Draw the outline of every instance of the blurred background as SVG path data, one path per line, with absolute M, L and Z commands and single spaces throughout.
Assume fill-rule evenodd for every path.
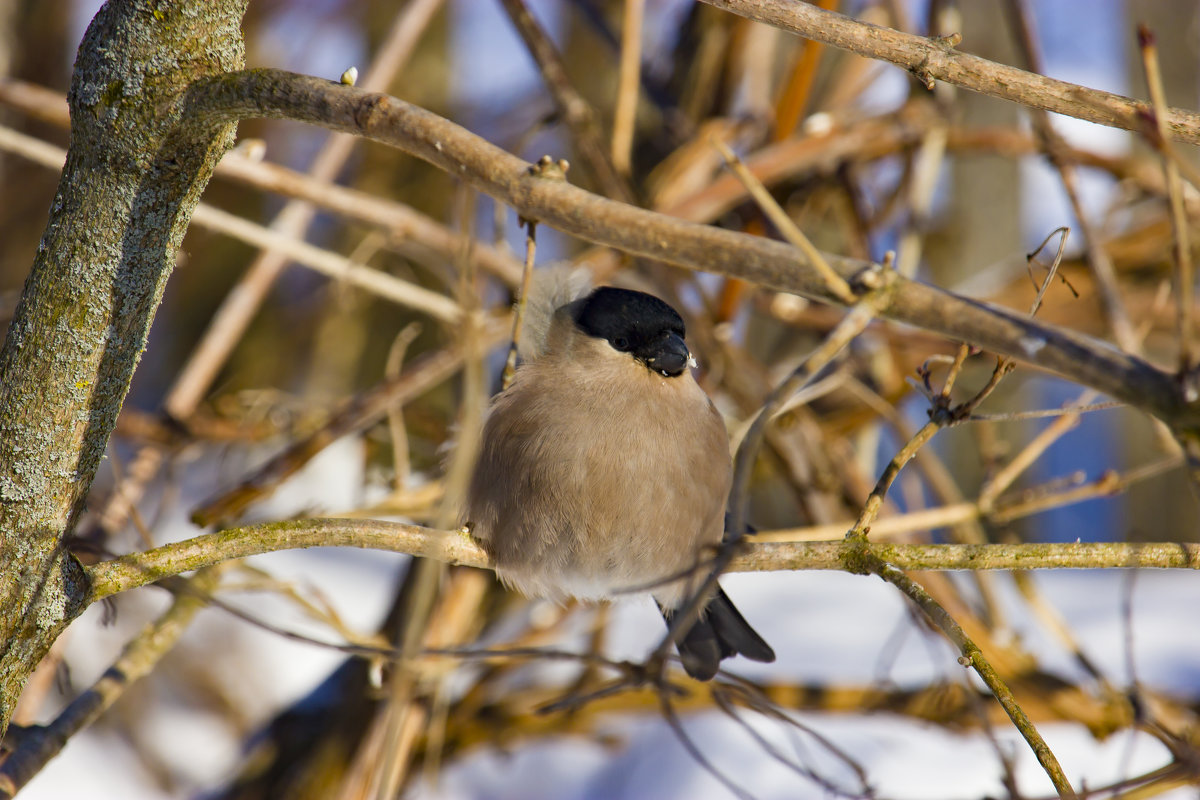
M 221 571 L 217 600 L 154 671 L 32 783 L 26 797 L 214 797 L 914 797 L 1048 796 L 1053 791 L 1022 742 L 939 637 L 881 581 L 825 572 L 727 576 L 728 592 L 780 655 L 775 665 L 726 662 L 732 676 L 666 704 L 650 690 L 626 691 L 566 713 L 536 714 L 542 704 L 604 684 L 604 671 L 570 659 L 426 659 L 409 671 L 344 649 L 543 646 L 618 659 L 643 659 L 662 634 L 651 604 L 635 600 L 596 610 L 534 605 L 503 592 L 487 574 L 413 566 L 392 554 L 327 550 L 260 556 Z M 244 23 L 248 63 L 335 78 L 354 65 L 360 83 L 438 113 L 527 160 L 568 158 L 570 181 L 603 195 L 721 227 L 778 237 L 708 141 L 715 135 L 736 150 L 819 249 L 877 261 L 894 252 L 897 269 L 961 294 L 1027 312 L 1068 227 L 1062 262 L 1037 317 L 1135 351 L 1169 370 L 1177 364 L 1173 239 L 1160 154 L 1142 137 L 940 85 L 929 91 L 910 74 L 685 0 L 307 0 L 253 0 Z M 470 441 L 499 378 L 526 239 L 515 213 L 407 154 L 294 123 L 245 121 L 188 234 L 75 545 L 81 558 L 99 558 L 238 524 L 300 516 L 366 516 L 452 527 L 465 463 L 455 442 Z M 1190 574 L 920 575 L 985 650 L 1076 781 L 1120 797 L 1195 797 L 1200 658 L 1193 622 L 1200 587 Z M 1196 541 L 1198 514 L 1177 454 L 1147 415 L 1121 407 L 1032 420 L 1003 415 L 1105 401 L 1070 383 L 1019 367 L 979 409 L 994 417 L 945 431 L 904 471 L 872 536 L 907 541 Z M 753 478 L 749 516 L 764 538 L 841 538 L 888 460 L 921 424 L 959 343 L 893 324 L 874 323 L 769 430 Z M 1200 11 L 1191 0 L 1059 0 L 1053 3 L 822 0 L 821 7 L 924 36 L 962 33 L 959 50 L 1105 91 L 1147 98 L 1138 23 L 1154 32 L 1169 105 L 1200 106 Z M 841 318 L 842 310 L 593 247 L 539 226 L 537 265 L 575 262 L 603 281 L 654 292 L 682 310 L 703 384 L 738 438 L 769 392 Z M 12 314 L 58 181 L 53 154 L 35 156 L 27 138 L 67 146 L 66 95 L 75 50 L 98 2 L 14 0 L 0 10 L 0 314 Z M 44 722 L 93 682 L 171 596 L 150 587 L 91 610 L 68 631 L 23 698 L 19 721 Z M 997 360 L 981 352 L 968 358 L 954 395 L 963 400 L 987 383 Z M 482 310 L 480 327 L 454 321 L 461 308 Z M 1186 183 L 1185 206 L 1194 225 L 1200 196 Z M 1199 164 L 1194 146 L 1175 146 L 1184 164 Z M 939 528 L 917 514 L 943 510 Z

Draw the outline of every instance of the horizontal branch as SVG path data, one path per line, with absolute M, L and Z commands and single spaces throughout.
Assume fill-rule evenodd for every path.
M 195 85 L 189 99 L 190 117 L 197 124 L 217 124 L 227 119 L 261 117 L 292 119 L 358 135 L 403 149 L 514 208 L 522 217 L 538 221 L 585 240 L 682 267 L 736 277 L 774 289 L 837 304 L 825 280 L 799 251 L 781 242 L 689 222 L 594 195 L 542 171 L 447 120 L 396 98 L 279 70 L 255 70 L 229 74 Z M 1177 426 L 1200 426 L 1200 405 L 1186 402 L 1174 378 L 1144 361 L 1091 338 L 1067 331 L 888 272 L 882 276 L 888 283 L 878 316 L 919 327 L 1066 377 L 1156 415 Z M 845 279 L 852 282 L 872 264 L 826 253 L 823 258 Z
M 561 181 L 533 177 L 528 164 L 447 121 L 389 97 L 386 114 L 380 115 L 376 103 L 382 96 L 312 78 L 269 70 L 229 75 L 235 85 L 222 87 L 219 98 L 207 97 L 213 87 L 203 88 L 194 102 L 201 114 L 239 116 L 232 105 L 255 105 L 251 86 L 271 77 L 292 81 L 295 85 L 277 88 L 266 107 L 241 114 L 303 119 L 333 129 L 357 133 L 404 149 L 474 183 L 478 188 L 514 206 L 524 217 L 537 219 L 585 239 L 683 266 L 754 280 L 766 286 L 836 303 L 817 276 L 802 274 L 810 268 L 802 255 L 782 244 L 703 226 L 688 226 L 732 242 L 709 253 L 707 237 L 688 247 L 674 247 L 681 242 L 678 220 L 598 198 Z M 1138 359 L 1122 355 L 1101 343 L 915 282 L 896 280 L 892 299 L 880 316 L 901 321 L 997 352 L 1085 384 L 1178 424 L 1196 420 L 1196 410 L 1179 400 L 1180 390 L 1171 377 Z M 374 128 L 387 128 L 388 119 L 406 119 L 393 130 L 368 131 L 343 117 L 363 117 L 384 116 Z M 867 265 L 862 262 L 830 255 L 826 259 L 845 277 L 851 277 Z M 596 202 L 572 214 L 569 204 L 583 196 Z M 340 113 L 322 119 L 320 110 L 336 108 Z M 932 47 L 927 39 L 891 32 Z M 613 206 L 629 211 L 615 218 L 610 212 Z M 538 191 L 522 191 L 521 184 L 535 184 Z M 415 133 L 422 125 L 429 129 L 425 137 Z M 235 102 L 228 94 L 248 95 Z M 851 25 L 873 26 L 846 19 Z M 279 103 L 281 93 L 289 102 Z
M 1121 129 L 1134 131 L 1155 125 L 1150 105 L 1127 97 L 1050 78 L 959 51 L 945 41 L 915 35 L 860 21 L 807 3 L 790 0 L 702 0 L 712 6 L 866 57 L 886 61 L 908 70 L 929 86 L 935 79 L 986 95 L 1012 101 L 1027 107 L 1049 111 Z M 1166 111 L 1164 122 L 1170 137 L 1200 145 L 1200 112 L 1172 108 Z
M 354 547 L 415 555 L 457 565 L 491 569 L 488 556 L 478 543 L 463 531 L 446 531 L 399 523 L 374 520 L 321 518 L 278 522 L 225 530 L 100 562 L 86 568 L 91 582 L 90 604 L 114 594 L 226 561 L 280 550 L 319 547 Z M 841 540 L 818 542 L 764 543 L 747 545 L 731 564 L 730 572 L 814 570 L 840 570 L 861 574 L 864 554 L 906 570 L 997 570 L 1117 568 L 1200 568 L 1200 543 L 1106 543 L 951 545 L 862 543 Z
M 215 532 L 97 563 L 86 569 L 91 582 L 90 604 L 114 594 L 225 561 L 282 550 L 318 547 L 352 547 L 410 554 L 458 565 L 488 568 L 488 556 L 473 539 L 463 532 L 435 530 L 413 525 L 375 520 L 317 518 L 267 523 Z
M 320 180 L 308 174 L 266 161 L 256 161 L 236 151 L 228 152 L 217 165 L 213 176 L 232 180 L 296 199 L 302 199 L 330 212 L 375 226 L 385 231 L 398 243 L 414 242 L 430 249 L 448 259 L 464 258 L 463 236 L 430 217 L 401 202 L 364 191 Z M 472 241 L 468 258 L 510 285 L 518 285 L 521 279 L 521 261 L 485 241 Z

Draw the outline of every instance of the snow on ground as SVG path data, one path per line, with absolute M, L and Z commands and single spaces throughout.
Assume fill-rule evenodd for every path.
M 138 707 L 134 743 L 151 750 L 179 781 L 174 788 L 159 787 L 137 762 L 129 744 L 104 724 L 79 735 L 22 795 L 38 800 L 77 795 L 83 786 L 97 800 L 185 797 L 217 784 L 237 766 L 243 736 L 319 682 L 340 658 L 332 651 L 281 639 L 217 611 L 207 610 L 165 666 L 176 671 L 188 662 L 208 665 L 244 714 L 243 730 L 234 730 L 198 698 L 180 696 L 158 676 L 140 685 L 148 700 Z M 836 685 L 919 685 L 935 679 L 962 680 L 963 671 L 947 643 L 916 626 L 906 604 L 893 589 L 878 579 L 827 572 L 727 575 L 722 583 L 746 616 L 777 649 L 777 663 L 726 662 L 732 670 L 754 679 Z M 447 768 L 437 786 L 423 785 L 413 796 L 423 798 L 624 798 L 729 796 L 716 779 L 700 768 L 657 716 L 605 720 L 606 745 L 575 736 L 516 748 L 512 753 L 480 748 Z M 1192 572 L 1038 573 L 1036 581 L 1113 683 L 1124 686 L 1128 678 L 1123 603 L 1132 598 L 1133 664 L 1139 680 L 1149 687 L 1195 695 L 1200 679 L 1200 639 L 1192 632 L 1200 581 Z M 970 798 L 1001 792 L 1000 767 L 994 747 L 982 733 L 958 733 L 887 715 L 861 717 L 805 712 L 796 718 L 860 762 L 878 795 L 889 798 Z M 315 587 L 351 625 L 368 631 L 385 611 L 400 559 L 374 552 L 325 549 L 282 553 L 254 559 L 254 564 L 303 588 Z M 717 769 L 757 798 L 827 798 L 826 789 L 802 777 L 771 754 L 740 725 L 716 712 L 684 717 L 685 729 Z M 1095 785 L 1165 763 L 1165 750 L 1146 736 L 1122 734 L 1097 743 L 1079 725 L 1045 725 L 1043 732 L 1071 779 Z M 95 679 L 139 626 L 162 610 L 165 595 L 145 588 L 123 598 L 115 627 L 102 627 L 94 608 L 72 627 L 66 648 L 76 686 Z M 356 446 L 345 443 L 314 463 L 275 500 L 270 513 L 284 515 L 303 507 L 337 507 L 320 501 L 322 489 L 343 501 L 361 462 Z M 748 714 L 743 719 L 776 748 L 850 793 L 859 789 L 853 773 L 812 736 Z M 642 658 L 662 634 L 661 622 L 648 600 L 629 599 L 613 607 L 610 656 Z M 1062 649 L 1033 622 L 1004 576 L 996 576 L 1014 629 L 1047 666 L 1070 678 L 1074 669 Z M 276 597 L 257 593 L 233 596 L 239 608 L 284 627 L 333 638 Z M 1022 790 L 1033 796 L 1050 792 L 1049 784 L 1014 730 L 995 730 L 1001 747 L 1015 758 Z

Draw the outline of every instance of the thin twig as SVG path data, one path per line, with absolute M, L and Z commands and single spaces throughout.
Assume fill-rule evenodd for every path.
M 403 491 L 407 484 L 410 472 L 410 464 L 408 439 L 403 416 L 402 403 L 398 402 L 389 406 L 387 410 L 388 425 L 393 451 L 394 478 L 393 484 L 397 492 Z M 385 368 L 385 379 L 392 382 L 400 376 L 404 358 L 409 346 L 421 332 L 421 326 L 415 322 L 409 324 L 397 334 L 389 350 Z
M 430 249 L 448 259 L 455 258 L 461 247 L 458 235 L 441 223 L 406 204 L 390 198 L 378 196 L 365 191 L 325 181 L 271 162 L 253 160 L 235 150 L 227 154 L 217 165 L 213 176 L 234 181 L 292 198 L 304 200 L 341 217 L 362 222 L 380 228 L 389 234 L 396 245 L 414 242 Z M 509 254 L 498 247 L 477 242 L 472 251 L 473 262 L 510 285 L 515 285 L 520 279 L 520 265 Z
M 1054 128 L 1046 110 L 1034 109 L 1031 116 L 1036 131 L 1044 143 L 1046 157 L 1059 173 L 1065 191 L 1082 234 L 1088 263 L 1094 277 L 1101 302 L 1117 345 L 1127 352 L 1136 352 L 1139 342 L 1121 295 L 1115 270 L 1107 251 L 1102 245 L 1100 233 L 1082 203 L 1075 166 L 1062 156 L 1062 138 Z M 1027 0 L 1008 0 L 1007 7 L 1015 32 L 1016 43 L 1030 68 L 1036 72 L 1042 72 L 1040 52 Z
M 754 796 L 741 787 L 722 771 L 716 768 L 686 731 L 673 708 L 670 698 L 666 693 L 659 693 L 659 699 L 662 716 L 682 746 L 697 765 L 720 783 L 735 796 L 744 800 L 755 800 Z
M 524 321 L 531 284 L 536 252 L 536 221 L 529 220 L 525 222 L 526 230 L 526 252 L 517 304 L 514 315 L 511 341 L 502 378 L 502 388 L 508 388 L 515 373 L 518 353 L 518 346 Z
M 729 683 L 713 685 L 712 691 L 714 695 L 723 694 L 766 717 L 774 719 L 792 730 L 799 730 L 813 739 L 830 755 L 853 773 L 861 786 L 861 794 L 867 797 L 873 797 L 874 793 L 870 786 L 867 772 L 863 765 L 848 752 L 837 745 L 827 736 L 797 719 L 794 715 L 777 703 L 773 702 L 760 685 L 734 675 L 729 677 Z
M 1038 434 L 1001 469 L 991 476 L 980 489 L 977 502 L 980 508 L 986 513 L 992 511 L 996 499 L 1055 442 L 1079 424 L 1081 415 L 1077 412 L 1060 416 Z M 1080 405 L 1086 405 L 1095 394 L 1086 390 L 1075 402 Z
M 724 693 L 719 685 L 714 687 L 711 695 L 718 708 L 751 737 L 757 747 L 775 761 L 802 778 L 819 786 L 828 796 L 850 798 L 859 800 L 864 796 L 861 791 L 844 789 L 818 773 L 786 755 L 768 739 L 738 713 L 738 709 Z
M 975 92 L 1012 101 L 1031 108 L 1041 109 L 1127 130 L 1137 130 L 1144 105 L 1133 99 L 1046 77 L 955 50 L 943 40 L 923 37 L 859 21 L 838 13 L 822 10 L 809 3 L 762 2 L 758 0 L 702 0 L 707 4 L 867 57 L 890 62 L 908 70 L 928 86 L 937 81 L 944 81 Z M 1165 116 L 1171 138 L 1200 144 L 1200 112 L 1170 108 Z
M 1183 202 L 1183 195 L 1178 162 L 1167 153 L 1168 139 L 1165 117 L 1168 113 L 1154 34 L 1144 26 L 1138 26 L 1138 38 L 1153 108 L 1153 120 L 1158 138 L 1158 148 L 1161 152 L 1169 202 L 1173 235 L 1173 248 L 1176 264 L 1177 309 L 1179 348 L 1179 371 L 1181 376 L 1186 376 L 1193 364 L 1192 319 L 1194 296 L 1194 275 L 1190 249 L 1188 221 Z
M 1051 278 L 1056 274 L 1061 263 L 1065 250 L 1066 243 L 1070 233 L 1070 228 L 1066 226 L 1061 226 L 1050 233 L 1034 251 L 1028 254 L 1026 259 L 1032 274 L 1032 265 L 1037 255 L 1055 235 L 1059 235 L 1059 244 L 1047 276 L 1040 284 L 1030 311 L 1030 316 L 1034 317 L 1040 309 L 1043 300 L 1052 282 Z
M 920 428 L 893 457 L 883 471 L 867 499 L 859 516 L 847 535 L 866 535 L 882 507 L 885 498 L 892 484 L 903 468 L 917 453 L 925 445 L 945 426 L 946 422 L 940 419 L 932 419 Z
M 416 397 L 450 377 L 462 366 L 464 355 L 461 348 L 453 347 L 425 355 L 414 361 L 395 379 L 387 380 L 347 401 L 319 430 L 296 442 L 245 478 L 236 486 L 205 502 L 193 512 L 192 519 L 197 525 L 205 526 L 234 519 L 251 504 L 261 500 L 328 446 L 341 437 L 372 424 L 386 414 L 387 409 Z M 496 323 L 482 336 L 489 345 L 502 341 L 507 332 L 507 325 Z
M 803 252 L 813 266 L 826 282 L 831 292 L 846 305 L 852 304 L 858 299 L 847 282 L 831 268 L 823 256 L 778 204 L 759 180 L 724 142 L 714 138 L 711 143 L 718 150 L 733 173 L 743 184 L 759 206 L 788 242 Z
M 523 0 L 500 0 L 534 60 L 562 116 L 570 130 L 582 158 L 596 178 L 602 190 L 608 197 L 628 202 L 633 200 L 633 192 L 628 183 L 614 166 L 600 132 L 595 113 L 587 101 L 570 82 L 563 61 L 554 44 L 531 13 Z
M 633 143 L 639 94 L 642 47 L 642 34 L 645 0 L 625 0 L 622 20 L 621 43 L 617 97 L 614 110 L 612 144 L 612 160 L 617 173 L 628 177 L 631 171 Z
M 1067 406 L 1056 409 L 1045 409 L 987 414 L 973 414 L 965 421 L 970 422 L 987 422 L 1020 421 L 1049 418 L 1056 418 L 1068 415 L 1089 413 L 1097 411 L 1117 409 L 1127 407 L 1124 403 L 1117 401 L 1105 401 L 1081 405 Z
M 1178 456 L 1169 456 L 1121 474 L 1106 473 L 1098 480 L 1063 491 L 1043 493 L 1035 497 L 1002 498 L 992 501 L 992 506 L 986 513 L 983 508 L 984 499 L 973 502 L 959 502 L 877 519 L 871 522 L 871 535 L 874 541 L 884 537 L 894 538 L 921 531 L 927 531 L 984 519 L 994 524 L 1004 524 L 1035 514 L 1097 497 L 1112 496 L 1134 484 L 1178 468 L 1183 460 Z M 827 524 L 759 532 L 748 537 L 755 542 L 780 542 L 821 541 L 836 539 L 855 526 L 854 520 Z
M 929 129 L 922 139 L 913 159 L 912 176 L 909 183 L 907 208 L 908 219 L 897 247 L 897 271 L 906 277 L 914 277 L 920 264 L 924 234 L 929 225 L 929 218 L 946 150 L 949 128 L 946 122 L 942 121 Z
M 959 650 L 962 655 L 959 663 L 973 668 L 999 702 L 1030 747 L 1062 798 L 1075 798 L 1075 793 L 1057 760 L 1031 721 L 1017 703 L 1011 691 L 984 656 L 979 648 L 939 603 L 901 569 L 884 561 L 869 557 L 864 559 L 863 570 L 877 575 L 895 586 L 921 609 L 929 620 L 936 625 Z M 856 538 L 863 542 L 863 537 Z
M 941 389 L 933 399 L 934 403 L 940 405 L 949 405 L 952 390 L 971 351 L 969 345 L 961 344 L 958 349 L 944 380 Z
M 408 308 L 425 313 L 444 323 L 454 325 L 459 322 L 462 312 L 458 305 L 443 295 L 413 284 L 308 243 L 211 206 L 199 203 L 191 219 L 196 225 L 223 233 L 253 245 L 267 252 L 275 252 L 324 275 L 347 283 Z
M 221 569 L 211 568 L 201 572 L 185 584 L 187 591 L 179 592 L 166 612 L 126 644 L 121 655 L 93 686 L 78 696 L 49 724 L 26 732 L 21 745 L 0 764 L 0 798 L 11 798 L 53 758 L 58 755 L 73 736 L 94 722 L 121 697 L 128 688 L 152 671 L 158 663 L 174 646 L 187 629 L 195 614 L 207 605 L 206 599 L 217 586 Z

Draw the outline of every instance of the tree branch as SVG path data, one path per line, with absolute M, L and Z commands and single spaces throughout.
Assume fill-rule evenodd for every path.
M 1049 111 L 1134 132 L 1152 123 L 1148 104 L 1130 98 L 1061 81 L 957 51 L 947 43 L 867 23 L 807 3 L 790 0 L 702 0 L 709 5 L 866 57 L 886 61 L 908 70 L 930 88 L 936 79 L 982 94 L 1015 102 L 1028 107 Z M 1170 108 L 1163 119 L 1170 137 L 1200 145 L 1200 112 Z
M 487 553 L 465 532 L 432 529 L 414 525 L 374 520 L 317 518 L 269 523 L 225 530 L 96 563 L 86 569 L 91 585 L 88 603 L 173 576 L 230 560 L 279 550 L 318 547 L 351 547 L 398 552 L 476 568 L 491 569 Z M 857 543 L 841 540 L 817 542 L 760 543 L 745 545 L 727 571 L 838 570 L 860 573 L 870 570 L 863 566 L 864 553 L 903 570 L 998 570 L 1124 568 L 1200 569 L 1200 543 L 1095 543 L 958 545 Z
M 74 526 L 113 429 L 193 209 L 217 161 L 233 140 L 233 120 L 202 127 L 181 123 L 182 99 L 196 79 L 241 67 L 245 56 L 239 28 L 246 0 L 217 0 L 199 5 L 163 3 L 151 13 L 140 3 L 109 3 L 94 17 L 80 47 L 69 96 L 73 119 L 69 153 L 40 246 L 0 355 L 0 706 L 0 735 L 5 729 L 25 680 L 67 623 L 81 612 L 85 577 L 62 543 Z
M 1048 747 L 1040 733 L 1017 702 L 1013 693 L 977 645 L 941 604 L 902 570 L 877 558 L 869 552 L 863 555 L 863 566 L 871 573 L 894 585 L 920 609 L 932 623 L 936 625 L 961 652 L 960 664 L 973 668 L 1003 708 L 1033 752 L 1062 798 L 1075 798 L 1076 794 L 1052 751 Z M 861 545 L 866 545 L 865 535 L 851 537 Z
M 93 723 L 122 696 L 129 687 L 148 674 L 173 647 L 186 630 L 196 613 L 207 606 L 209 596 L 218 584 L 217 572 L 203 572 L 182 586 L 170 608 L 126 645 L 119 659 L 111 665 L 92 687 L 78 696 L 49 724 L 23 730 L 19 746 L 0 766 L 0 800 L 7 800 L 17 794 L 48 762 L 59 754 L 72 736 Z
M 790 292 L 828 303 L 838 303 L 824 278 L 798 250 L 780 242 L 688 222 L 603 198 L 558 179 L 537 175 L 533 166 L 447 120 L 396 98 L 279 70 L 252 70 L 220 76 L 195 85 L 188 103 L 196 122 L 211 125 L 228 119 L 262 117 L 293 119 L 356 134 L 399 148 L 425 160 L 514 208 L 523 218 L 536 220 L 585 240 L 683 267 L 741 278 L 779 291 Z M 887 271 L 879 315 L 966 342 L 1094 388 L 1155 415 L 1178 428 L 1200 427 L 1200 404 L 1186 402 L 1174 378 L 1145 361 L 1085 336 L 1030 320 L 1013 312 L 959 296 Z M 831 254 L 822 255 L 842 278 L 852 281 L 872 264 Z

